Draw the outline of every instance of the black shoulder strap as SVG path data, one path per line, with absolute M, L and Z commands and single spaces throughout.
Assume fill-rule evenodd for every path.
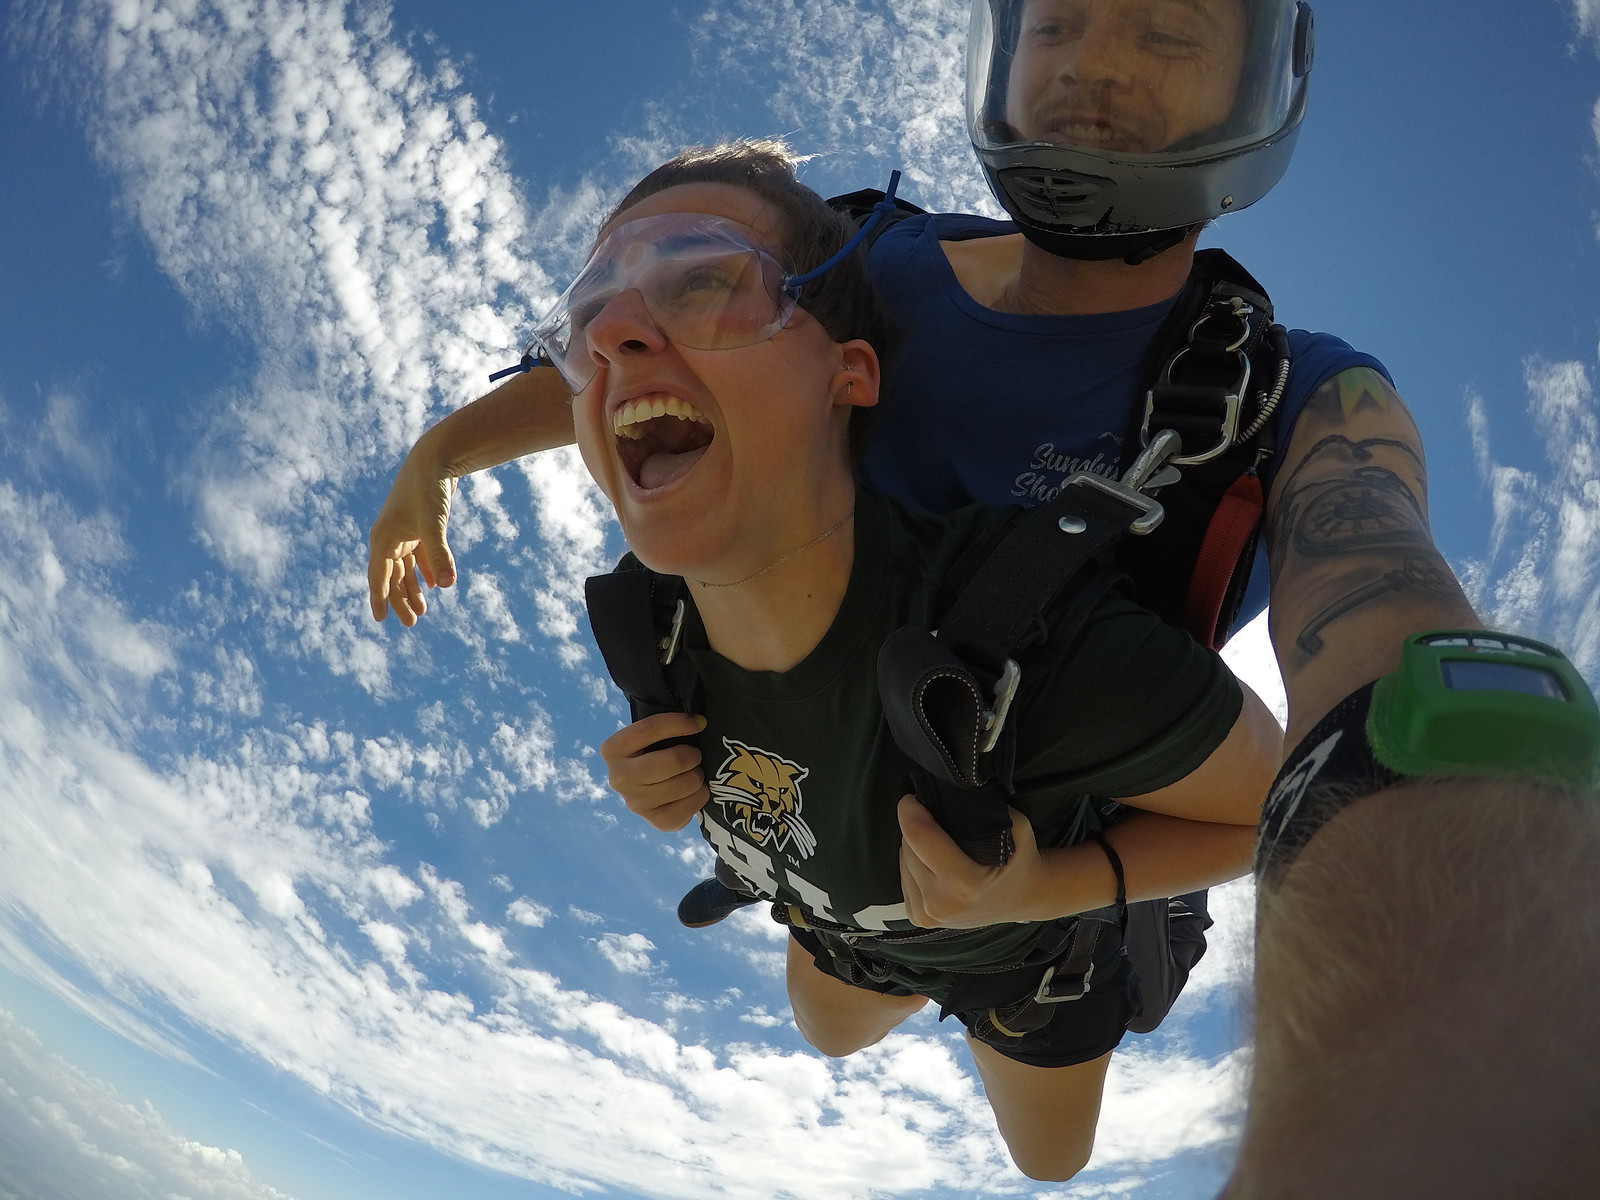
M 679 642 L 687 610 L 686 589 L 681 578 L 659 574 L 644 567 L 630 554 L 609 574 L 589 578 L 585 584 L 586 606 L 594 638 L 613 680 L 628 699 L 633 719 L 668 711 L 694 713 L 701 707 L 698 678 L 687 655 L 679 652 Z
M 850 217 L 859 224 L 869 218 L 886 196 L 885 191 L 869 188 L 829 198 L 826 202 L 829 207 Z M 893 200 L 894 209 L 879 226 L 873 236 L 877 236 L 887 225 L 910 216 L 927 214 L 925 210 L 896 195 Z
M 1160 430 L 1173 429 L 1184 443 L 1175 462 L 1182 475 L 1159 492 L 1166 518 L 1151 536 L 1126 541 L 1120 560 L 1132 575 L 1138 600 L 1171 623 L 1187 629 L 1203 644 L 1220 647 L 1243 599 L 1243 587 L 1254 543 L 1253 526 L 1234 537 L 1240 559 L 1223 567 L 1216 602 L 1203 617 L 1194 615 L 1193 586 L 1201 553 L 1219 506 L 1244 480 L 1255 484 L 1256 512 L 1259 516 L 1259 484 L 1254 475 L 1259 461 L 1276 450 L 1276 406 L 1287 380 L 1289 360 L 1286 332 L 1273 321 L 1272 301 L 1256 279 L 1222 249 L 1197 251 L 1190 278 L 1153 342 L 1127 444 L 1141 448 Z
M 1108 562 L 1113 548 L 1131 531 L 1145 529 L 1160 520 L 1160 506 L 1130 487 L 1086 472 L 1072 476 L 1054 500 L 1018 515 L 962 587 L 935 632 L 906 626 L 886 639 L 876 663 L 880 696 L 891 734 L 912 763 L 912 782 L 919 799 L 972 859 L 991 865 L 1004 864 L 1013 849 L 1008 808 L 1015 732 L 1006 718 L 1021 677 L 1020 656 L 1041 637 L 1074 640 L 1101 598 L 1123 575 Z

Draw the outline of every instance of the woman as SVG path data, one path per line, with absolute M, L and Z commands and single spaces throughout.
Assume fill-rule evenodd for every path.
M 871 674 L 878 643 L 895 627 L 935 624 L 945 572 L 988 524 L 981 509 L 928 519 L 857 488 L 852 476 L 851 425 L 876 403 L 879 377 L 869 298 L 856 257 L 795 286 L 850 239 L 852 228 L 794 179 L 786 160 L 745 144 L 684 154 L 641 181 L 603 227 L 590 263 L 539 334 L 573 391 L 578 446 L 640 563 L 689 581 L 684 643 L 706 691 L 704 716 L 662 715 L 631 725 L 601 747 L 616 786 L 656 827 L 681 828 L 700 806 L 676 800 L 657 806 L 628 778 L 666 778 L 703 758 L 715 798 L 699 816 L 724 865 L 794 914 L 787 983 L 798 1029 L 823 1053 L 842 1056 L 877 1041 L 932 998 L 961 1020 L 1001 1131 L 1019 1168 L 1036 1179 L 1069 1179 L 1089 1158 L 1107 1063 L 1139 1001 L 1127 964 L 1112 946 L 1082 999 L 1028 1008 L 1025 1030 L 1005 1026 L 1018 1005 L 959 1006 L 986 971 L 1042 979 L 1073 934 L 1072 916 L 1128 900 L 1179 894 L 1245 873 L 1261 797 L 1279 761 L 1279 730 L 1263 706 L 1206 651 L 1119 595 L 1102 602 L 1078 639 L 1047 641 L 1028 666 L 1014 709 L 1018 732 L 1013 857 L 996 869 L 968 860 L 905 789 L 906 763 L 884 729 Z M 1094 796 L 1116 796 L 1138 812 L 1101 834 Z M 661 738 L 691 736 L 697 745 L 652 750 Z

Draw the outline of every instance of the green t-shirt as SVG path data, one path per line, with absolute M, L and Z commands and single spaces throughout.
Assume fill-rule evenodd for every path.
M 975 506 L 941 518 L 914 514 L 880 495 L 858 493 L 853 571 L 837 617 L 819 644 L 801 663 L 784 672 L 745 671 L 709 649 L 697 614 L 686 620 L 684 645 L 704 683 L 707 727 L 698 738 L 712 798 L 700 815 L 702 831 L 719 855 L 761 895 L 862 931 L 911 930 L 899 880 L 897 803 L 910 789 L 907 760 L 892 738 L 880 706 L 875 670 L 879 646 L 899 626 L 935 627 L 947 568 L 986 531 L 994 510 Z M 1099 825 L 1090 797 L 1136 796 L 1179 780 L 1203 762 L 1229 732 L 1242 706 L 1239 686 L 1218 657 L 1118 592 L 1101 602 L 1075 640 L 1052 638 L 1023 657 L 1020 687 L 1010 713 L 1017 727 L 1013 806 L 1030 818 L 1041 846 L 1074 845 Z M 880 958 L 918 968 L 971 971 L 1018 960 L 1047 928 L 1037 924 L 1007 924 L 915 941 L 874 941 L 870 950 Z

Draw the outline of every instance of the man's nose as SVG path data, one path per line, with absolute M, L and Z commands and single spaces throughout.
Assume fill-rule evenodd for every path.
M 602 364 L 611 364 L 628 355 L 649 353 L 664 348 L 668 340 L 653 318 L 639 289 L 630 287 L 610 298 L 598 314 L 588 323 L 584 334 L 590 355 Z
M 1096 11 L 1088 18 L 1079 35 L 1063 45 L 1059 71 L 1060 75 L 1086 87 L 1125 86 L 1131 81 L 1133 69 L 1133 34 L 1125 17 L 1115 12 Z

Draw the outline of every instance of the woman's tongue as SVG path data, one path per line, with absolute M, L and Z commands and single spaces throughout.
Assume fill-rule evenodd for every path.
M 651 490 L 666 486 L 687 472 L 703 454 L 706 447 L 702 445 L 682 452 L 663 450 L 652 453 L 639 466 L 637 477 L 641 488 Z
M 705 422 L 681 419 L 675 416 L 655 417 L 640 427 L 640 438 L 623 443 L 624 454 L 632 461 L 634 477 L 643 489 L 652 490 L 666 486 L 690 470 L 703 454 L 713 437 L 711 427 Z

